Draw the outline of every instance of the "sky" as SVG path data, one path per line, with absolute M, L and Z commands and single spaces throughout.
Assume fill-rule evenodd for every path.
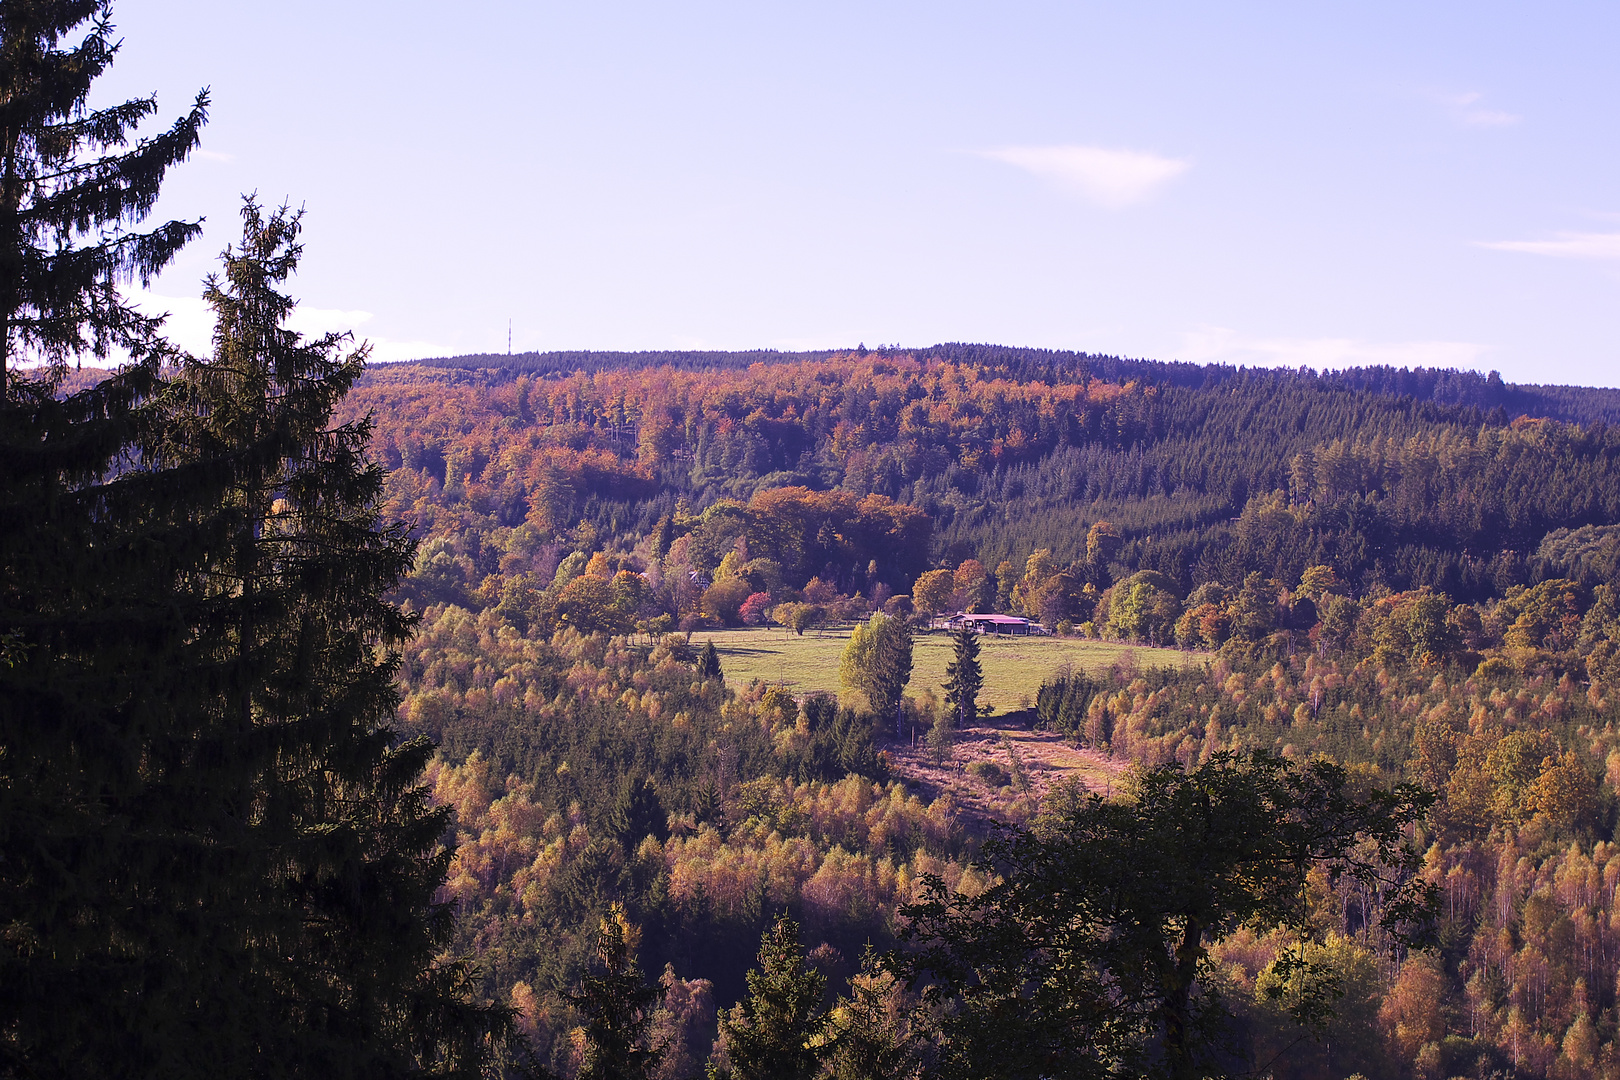
M 196 297 L 220 250 L 237 236 L 242 194 L 305 208 L 305 258 L 295 283 L 301 330 L 351 329 L 386 360 L 507 350 L 561 349 L 797 349 L 980 341 L 1172 360 L 1333 368 L 1374 363 L 1499 370 L 1510 381 L 1620 386 L 1620 6 L 1612 3 L 900 3 L 462 2 L 116 0 L 112 15 L 125 44 L 91 100 L 99 105 L 155 91 L 166 124 L 206 85 L 213 101 L 201 151 L 170 175 L 157 217 L 206 217 L 206 231 L 142 297 L 184 345 L 205 350 L 210 322 Z

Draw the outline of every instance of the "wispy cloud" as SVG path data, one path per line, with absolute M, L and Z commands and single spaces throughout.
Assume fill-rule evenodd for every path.
M 215 322 L 213 312 L 200 297 L 177 297 L 139 290 L 133 297 L 139 309 L 148 314 L 168 314 L 164 335 L 177 346 L 195 355 L 208 355 L 213 349 L 212 336 Z M 374 317 L 370 311 L 319 308 L 300 305 L 288 320 L 288 327 L 308 337 L 317 337 L 330 332 L 355 331 Z M 385 362 L 455 354 L 456 349 L 427 341 L 396 339 L 368 334 L 364 339 L 356 332 L 356 343 L 370 342 L 372 361 Z
M 1224 327 L 1204 326 L 1182 335 L 1183 345 L 1176 358 L 1195 363 L 1216 363 L 1269 367 L 1309 367 L 1320 370 L 1373 365 L 1414 367 L 1477 368 L 1488 347 L 1468 342 L 1428 341 L 1382 343 L 1346 338 L 1297 338 L 1248 336 Z
M 1555 257 L 1592 260 L 1620 260 L 1620 233 L 1595 233 L 1559 232 L 1554 240 L 1484 241 L 1476 242 L 1477 246 L 1490 249 Z
M 1434 97 L 1448 112 L 1454 120 L 1464 126 L 1485 128 L 1510 126 L 1519 123 L 1523 117 L 1516 114 L 1483 106 L 1485 95 L 1479 92 L 1439 93 Z
M 1015 166 L 1046 180 L 1069 192 L 1110 209 L 1117 209 L 1145 200 L 1165 183 L 1188 169 L 1190 162 L 1138 151 L 1067 145 L 1056 146 L 1012 147 L 982 151 L 981 156 Z
M 212 311 L 200 297 L 175 297 L 138 289 L 131 297 L 137 307 L 147 316 L 167 314 L 163 334 L 171 343 L 195 355 L 206 355 L 212 350 L 212 333 L 215 321 Z
M 353 331 L 373 318 L 372 312 L 360 310 L 322 309 L 301 305 L 292 312 L 287 321 L 288 328 L 309 336 L 317 336 L 332 332 Z
M 198 149 L 194 152 L 196 157 L 205 160 L 222 163 L 227 163 L 234 162 L 235 158 L 233 154 L 217 151 L 205 149 Z

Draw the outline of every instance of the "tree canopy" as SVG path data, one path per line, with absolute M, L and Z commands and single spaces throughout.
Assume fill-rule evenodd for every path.
M 186 158 L 197 145 L 209 102 L 206 90 L 199 93 L 190 111 L 159 135 L 132 140 L 138 124 L 157 110 L 155 97 L 136 98 L 105 108 L 87 107 L 93 85 L 112 62 L 121 44 L 114 39 L 108 0 L 8 0 L 0 10 L 0 400 L 8 394 L 6 383 L 18 361 L 44 360 L 57 369 L 85 354 L 106 358 L 115 346 L 141 354 L 149 348 L 155 321 L 140 315 L 118 291 L 118 282 L 137 278 L 146 285 L 202 227 L 199 222 L 170 221 L 149 232 L 130 231 L 153 209 L 168 169 Z M 88 26 L 76 43 L 68 40 Z
M 909 624 L 903 619 L 875 612 L 868 621 L 856 625 L 841 657 L 840 678 L 844 684 L 865 694 L 873 714 L 882 720 L 897 716 L 903 689 L 909 680 L 913 664 L 913 642 Z
M 819 1073 L 824 1055 L 822 1036 L 829 1022 L 823 1002 L 827 979 L 806 965 L 797 922 L 784 915 L 778 918 L 762 937 L 757 966 L 747 974 L 748 994 L 720 1024 L 730 1066 L 728 1075 L 736 1080 L 813 1080 Z
M 974 896 L 953 892 L 932 879 L 922 900 L 903 909 L 909 924 L 902 934 L 918 951 L 896 954 L 890 963 L 940 1006 L 941 1076 L 1007 1077 L 1144 1075 L 1188 1079 L 1220 1072 L 1228 1019 L 1208 970 L 1209 947 L 1241 927 L 1304 929 L 1306 880 L 1314 869 L 1385 884 L 1384 923 L 1404 935 L 1421 930 L 1433 915 L 1433 888 L 1412 876 L 1418 860 L 1405 835 L 1433 798 L 1409 784 L 1357 794 L 1342 767 L 1319 761 L 1302 767 L 1263 752 L 1218 755 L 1191 771 L 1177 764 L 1143 771 L 1128 799 L 1112 802 L 1096 794 L 1075 797 L 1031 830 L 1013 830 L 986 846 L 986 860 L 1001 880 Z M 1301 1019 L 1319 1019 L 1331 1008 L 1332 986 L 1318 981 L 1319 992 L 1293 1003 Z
M 963 729 L 978 719 L 977 699 L 984 682 L 983 670 L 978 658 L 980 649 L 976 630 L 965 624 L 951 633 L 953 656 L 946 669 L 945 702 L 957 726 Z
M 0 672 L 4 908 L 25 932 L 0 950 L 5 1070 L 45 1076 L 116 1072 L 190 1077 L 225 1071 L 299 1076 L 317 1062 L 325 1076 L 476 1073 L 505 1014 L 471 1004 L 465 967 L 434 962 L 447 924 L 433 897 L 450 855 L 440 844 L 447 811 L 431 808 L 417 780 L 433 748 L 426 740 L 399 741 L 389 726 L 397 701 L 394 654 L 411 621 L 382 597 L 411 565 L 414 543 L 377 516 L 382 470 L 366 459 L 367 424 L 332 424 L 332 408 L 362 369 L 364 350 L 344 353 L 340 337 L 307 342 L 282 326 L 294 303 L 276 290 L 297 265 L 299 218 L 247 202 L 243 238 L 206 291 L 217 318 L 214 356 L 184 361 L 144 402 L 114 385 L 59 403 L 45 396 L 3 410 L 6 429 L 3 624 L 11 661 Z M 78 469 L 23 442 L 39 429 L 64 440 L 99 440 L 103 455 Z

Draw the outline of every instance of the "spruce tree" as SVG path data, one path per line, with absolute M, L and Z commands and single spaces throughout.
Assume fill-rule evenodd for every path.
M 377 515 L 384 473 L 366 454 L 370 421 L 331 426 L 333 408 L 363 371 L 366 349 L 348 350 L 339 334 L 308 342 L 283 326 L 296 302 L 277 290 L 299 263 L 301 215 L 282 209 L 267 217 L 251 199 L 244 204 L 242 247 L 225 253 L 223 274 L 209 279 L 204 295 L 217 317 L 214 356 L 188 364 L 172 389 L 170 450 L 175 468 L 208 470 L 228 478 L 216 518 L 217 534 L 230 537 L 201 583 L 209 598 L 206 660 L 222 690 L 202 705 L 229 729 L 228 773 L 255 788 L 254 832 L 262 862 L 241 876 L 254 895 L 253 957 L 276 974 L 267 1004 L 284 1025 L 277 1037 L 330 1076 L 429 1069 L 454 1072 L 476 1068 L 499 1016 L 468 1005 L 465 970 L 432 962 L 446 935 L 448 912 L 432 902 L 450 856 L 439 844 L 448 811 L 430 809 L 418 781 L 433 747 L 425 738 L 399 743 L 389 725 L 398 702 L 395 647 L 413 622 L 383 597 L 411 567 L 415 548 L 402 523 L 383 524 Z M 286 935 L 275 939 L 267 929 L 280 920 Z
M 699 657 L 698 672 L 702 677 L 718 679 L 723 677 L 723 672 L 718 652 L 712 640 L 707 642 Z
M 88 92 L 116 53 L 105 3 L 0 1 L 0 750 L 0 923 L 0 1075 L 188 1074 L 168 1052 L 188 1032 L 204 1047 L 215 1038 L 207 980 L 195 977 L 204 948 L 176 932 L 208 902 L 192 855 L 169 826 L 179 801 L 147 799 L 145 779 L 196 748 L 153 737 L 167 722 L 163 683 L 187 637 L 177 567 L 198 562 L 203 539 L 188 528 L 188 494 L 155 479 L 148 452 L 160 436 L 163 412 L 154 401 L 163 346 L 152 320 L 141 317 L 118 294 L 119 279 L 151 276 L 198 230 L 195 223 L 172 222 L 148 234 L 128 232 L 150 211 L 166 171 L 195 147 L 207 96 L 166 133 L 128 147 L 135 127 L 156 108 L 151 98 L 91 111 Z M 62 400 L 53 393 L 55 378 L 71 357 L 107 354 L 118 346 L 137 362 L 98 386 Z M 48 361 L 44 379 L 20 377 L 18 363 Z M 90 23 L 75 45 L 63 44 Z
M 609 818 L 608 828 L 628 852 L 632 852 L 644 837 L 653 836 L 662 841 L 668 838 L 667 815 L 652 777 L 627 777 L 624 781 Z
M 823 1075 L 832 1080 L 902 1080 L 919 1075 L 919 1064 L 914 1053 L 914 1040 L 906 1013 L 903 987 L 892 973 L 882 970 L 876 954 L 869 945 L 859 973 L 850 980 L 850 997 L 840 999 L 831 1016 L 833 1036 L 827 1040 L 827 1065 Z
M 737 1080 L 809 1080 L 819 1072 L 823 1055 L 821 1041 L 830 1020 L 823 1004 L 827 978 L 806 965 L 796 922 L 783 914 L 763 935 L 758 956 L 758 967 L 747 973 L 748 996 L 720 1021 L 731 1067 L 729 1075 Z
M 599 924 L 595 953 L 601 969 L 582 978 L 579 991 L 568 998 L 582 1016 L 583 1053 L 578 1074 L 579 1080 L 650 1080 L 664 1054 L 664 1047 L 650 1044 L 653 1016 L 665 993 L 661 984 L 645 980 L 636 960 L 639 930 L 628 921 L 621 905 L 615 902 Z
M 965 625 L 952 632 L 953 659 L 946 667 L 945 699 L 947 710 L 952 716 L 954 728 L 964 729 L 972 724 L 978 717 L 977 697 L 983 686 L 983 672 L 978 658 L 980 647 L 976 631 Z
M 30 388 L 30 408 L 8 410 L 3 517 L 0 628 L 15 647 L 0 674 L 0 898 L 11 924 L 28 928 L 0 946 L 0 1075 L 376 1076 L 476 1071 L 503 1016 L 470 1004 L 468 971 L 434 963 L 449 915 L 431 902 L 449 856 L 438 844 L 446 816 L 429 808 L 417 778 L 432 748 L 423 740 L 398 745 L 387 725 L 397 702 L 390 649 L 410 623 L 381 597 L 409 567 L 413 547 L 400 528 L 376 520 L 381 471 L 365 459 L 366 424 L 330 426 L 331 408 L 361 371 L 363 351 L 341 356 L 337 339 L 306 343 L 281 326 L 293 303 L 275 290 L 297 264 L 297 218 L 247 205 L 243 243 L 207 291 L 219 321 L 213 358 L 191 361 L 144 401 L 121 379 L 61 404 Z M 26 438 L 64 449 L 43 462 Z
M 207 91 L 199 93 L 190 111 L 156 137 L 133 139 L 137 125 L 156 111 L 155 97 L 137 98 L 101 110 L 87 107 L 91 87 L 118 52 L 107 0 L 5 0 L 0 5 L 0 402 L 11 396 L 9 382 L 19 361 L 47 361 L 54 370 L 87 353 L 104 359 L 116 347 L 144 352 L 154 326 L 119 294 L 118 283 L 136 278 L 148 283 L 201 228 L 198 222 L 170 221 L 149 232 L 130 231 L 152 210 L 167 170 L 195 149 L 208 104 Z M 75 44 L 64 43 L 87 23 L 89 28 Z

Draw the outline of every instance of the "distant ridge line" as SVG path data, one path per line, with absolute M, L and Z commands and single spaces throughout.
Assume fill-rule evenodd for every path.
M 1074 351 L 966 343 L 944 343 L 918 348 L 891 347 L 793 351 L 768 349 L 744 350 L 553 351 L 512 354 L 473 354 L 400 362 L 442 369 L 497 371 L 510 378 L 525 375 L 545 377 L 665 366 L 690 371 L 744 369 L 755 363 L 775 364 L 823 360 L 839 355 L 909 356 L 966 364 L 1015 379 L 1067 382 L 1097 378 L 1109 381 L 1135 380 L 1191 390 L 1211 390 L 1234 381 L 1246 384 L 1312 382 L 1325 389 L 1404 398 L 1441 405 L 1479 408 L 1500 422 L 1522 415 L 1588 424 L 1620 424 L 1620 389 L 1504 382 L 1497 373 L 1435 368 L 1360 367 L 1323 371 L 1136 359 Z

